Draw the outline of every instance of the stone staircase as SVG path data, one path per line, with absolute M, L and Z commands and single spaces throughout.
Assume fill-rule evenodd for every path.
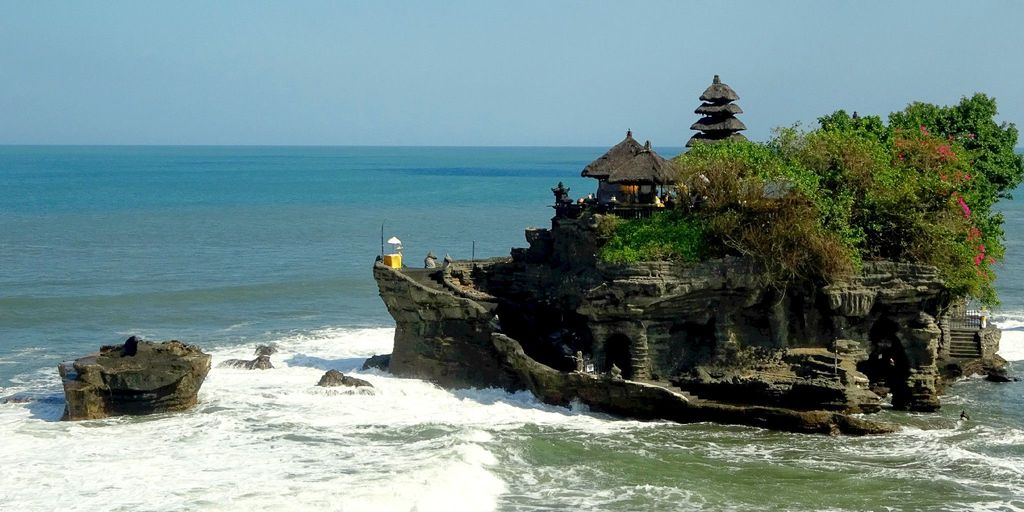
M 950 330 L 950 338 L 949 357 L 955 359 L 976 359 L 981 357 L 981 347 L 979 342 L 976 337 L 976 330 L 972 329 L 966 329 L 954 328 Z

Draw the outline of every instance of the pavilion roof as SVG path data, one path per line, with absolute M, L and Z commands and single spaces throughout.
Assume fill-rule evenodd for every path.
M 643 150 L 618 166 L 607 179 L 607 183 L 620 184 L 648 184 L 663 185 L 675 183 L 678 175 L 678 171 L 674 163 L 665 159 L 649 148 L 651 143 L 647 142 L 643 148 Z
M 644 150 L 644 146 L 638 143 L 632 136 L 632 132 L 628 130 L 626 136 L 622 141 L 611 148 L 604 154 L 586 166 L 581 173 L 581 177 L 589 177 L 599 179 L 607 178 L 620 166 Z

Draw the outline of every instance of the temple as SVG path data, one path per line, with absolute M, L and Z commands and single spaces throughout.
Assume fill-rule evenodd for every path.
M 739 99 L 738 94 L 727 84 L 722 83 L 719 76 L 715 75 L 712 83 L 702 94 L 699 98 L 704 103 L 696 109 L 695 113 L 704 116 L 691 126 L 690 130 L 697 130 L 701 132 L 692 136 L 686 144 L 688 148 L 699 142 L 708 142 L 712 143 L 724 140 L 747 140 L 739 131 L 746 130 L 746 126 L 734 115 L 742 113 L 742 109 L 733 102 Z
M 577 218 L 583 210 L 590 208 L 601 213 L 609 213 L 628 218 L 644 218 L 675 199 L 670 188 L 675 184 L 678 172 L 672 162 L 660 156 L 652 149 L 649 140 L 642 145 L 633 138 L 632 131 L 627 131 L 624 139 L 585 167 L 580 176 L 597 179 L 598 183 L 596 194 L 591 194 L 574 202 L 568 196 L 568 190 L 561 185 L 554 189 L 556 216 Z
M 767 278 L 762 264 L 740 255 L 709 258 L 699 262 L 649 261 L 625 264 L 602 261 L 597 255 L 606 240 L 599 226 L 611 216 L 643 219 L 664 208 L 700 208 L 700 202 L 675 193 L 676 168 L 627 131 L 625 138 L 583 169 L 581 175 L 598 180 L 596 193 L 574 200 L 563 182 L 553 188 L 555 213 L 550 228 L 525 230 L 528 247 L 512 249 L 510 257 L 478 261 L 444 261 L 440 268 L 393 268 L 378 262 L 373 268 L 381 296 L 396 322 L 394 351 L 387 365 L 394 375 L 422 378 L 446 387 L 493 387 L 530 391 L 547 403 L 566 405 L 579 401 L 596 410 L 638 418 L 660 418 L 683 422 L 712 421 L 804 432 L 863 434 L 889 432 L 893 426 L 850 415 L 875 412 L 884 406 L 911 411 L 934 411 L 940 407 L 939 397 L 950 380 L 970 373 L 998 373 L 1005 364 L 997 355 L 1001 331 L 956 301 L 934 267 L 907 262 L 865 261 L 858 273 L 833 282 L 796 281 L 781 285 Z M 698 112 L 708 116 L 693 126 L 703 132 L 690 141 L 743 140 L 735 92 L 716 77 Z

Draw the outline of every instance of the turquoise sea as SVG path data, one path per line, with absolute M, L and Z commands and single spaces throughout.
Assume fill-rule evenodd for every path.
M 489 390 L 446 391 L 424 382 L 358 369 L 365 356 L 389 352 L 394 325 L 377 293 L 370 266 L 380 250 L 381 232 L 402 239 L 411 266 L 428 252 L 466 258 L 508 255 L 510 247 L 524 246 L 523 228 L 549 225 L 553 186 L 563 180 L 575 196 L 592 192 L 595 182 L 578 177 L 582 168 L 607 148 L 280 147 L 0 147 L 0 467 L 0 510 L 470 510 L 1024 510 L 1024 382 L 998 385 L 971 378 L 952 386 L 938 414 L 879 413 L 905 427 L 898 434 L 867 438 L 804 436 L 750 428 L 631 421 L 538 403 L 530 394 Z M 213 368 L 202 390 L 200 407 L 182 414 L 68 423 L 58 422 L 64 403 L 55 365 L 134 334 L 153 340 L 177 339 L 201 345 L 218 360 L 249 356 L 256 343 L 276 342 L 281 349 L 270 372 Z M 1004 303 L 995 320 L 1005 328 L 1002 355 L 1024 361 L 1024 190 L 1019 200 L 1003 202 L 1009 251 L 997 285 Z M 373 395 L 316 389 L 316 379 L 329 367 L 352 372 L 375 384 Z M 961 408 L 970 411 L 971 421 L 957 421 Z M 680 148 L 656 148 L 663 155 L 675 155 Z M 1019 361 L 1011 371 L 1024 377 Z

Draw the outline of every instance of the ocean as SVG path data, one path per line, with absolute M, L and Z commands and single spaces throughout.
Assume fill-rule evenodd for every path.
M 366 356 L 391 352 L 393 326 L 370 273 L 382 233 L 402 239 L 408 264 L 415 266 L 428 251 L 457 258 L 505 256 L 511 247 L 524 246 L 523 228 L 549 226 L 553 187 L 562 180 L 576 197 L 593 191 L 595 183 L 578 175 L 604 148 L 254 147 L 0 147 L 0 402 L 0 510 L 221 510 L 458 511 L 581 510 L 1024 510 L 1024 383 L 994 384 L 973 377 L 952 385 L 938 414 L 882 413 L 876 416 L 904 426 L 898 434 L 861 438 L 796 435 L 748 427 L 635 421 L 539 403 L 532 395 L 490 389 L 444 390 L 428 383 L 359 369 Z M 55 365 L 134 335 L 151 340 L 177 339 L 200 345 L 218 361 L 250 357 L 255 344 L 276 342 L 275 370 L 211 369 L 196 408 L 185 413 L 62 423 L 63 396 Z M 1024 193 L 1020 199 L 1002 202 L 1009 248 L 997 284 L 1003 302 L 994 319 L 1004 330 L 1001 354 L 1009 360 L 1024 361 Z M 332 367 L 370 381 L 376 389 L 366 394 L 314 387 L 321 374 Z M 657 148 L 662 155 L 675 155 L 680 148 Z M 971 421 L 958 421 L 960 410 L 968 410 Z M 1022 377 L 1022 361 L 1010 370 Z

